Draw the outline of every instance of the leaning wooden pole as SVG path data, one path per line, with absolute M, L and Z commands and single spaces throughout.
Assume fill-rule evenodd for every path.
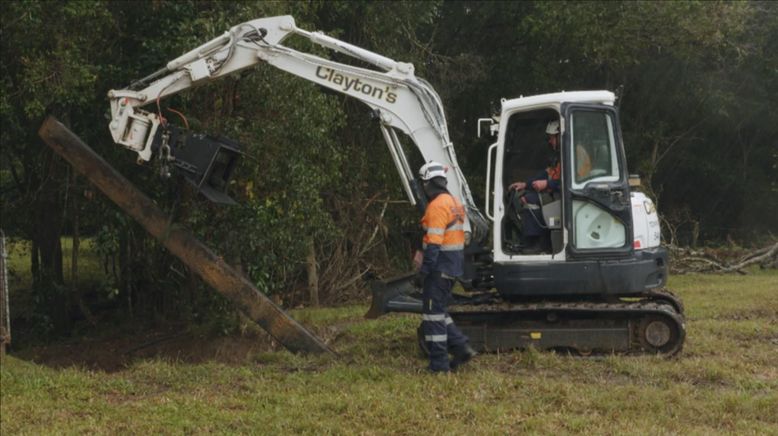
M 129 215 L 141 224 L 145 229 L 206 282 L 229 299 L 247 316 L 254 321 L 288 349 L 294 352 L 333 353 L 322 341 L 289 316 L 249 282 L 245 277 L 227 264 L 218 256 L 190 233 L 179 227 L 169 224 L 168 216 L 130 182 L 97 154 L 77 136 L 51 115 L 42 125 L 38 133 L 45 142 Z

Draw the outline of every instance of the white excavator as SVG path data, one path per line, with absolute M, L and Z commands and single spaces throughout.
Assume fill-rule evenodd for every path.
M 159 159 L 164 176 L 173 171 L 182 175 L 212 201 L 230 203 L 225 189 L 241 154 L 241 145 L 224 138 L 195 133 L 168 123 L 154 110 L 142 109 L 168 96 L 260 64 L 270 65 L 365 103 L 377 119 L 409 202 L 423 211 L 427 203 L 400 141 L 410 139 L 426 162 L 435 161 L 448 166 L 448 190 L 466 206 L 466 274 L 460 280 L 462 290 L 453 296 L 449 312 L 475 348 L 485 351 L 516 349 L 530 347 L 572 351 L 584 355 L 591 353 L 648 353 L 674 355 L 680 351 L 686 335 L 682 302 L 666 289 L 668 261 L 666 250 L 660 246 L 659 218 L 652 201 L 636 188 L 640 183 L 628 174 L 615 95 L 608 91 L 564 92 L 502 100 L 500 114 L 478 120 L 478 136 L 482 128 L 497 140 L 488 148 L 484 215 L 476 205 L 451 143 L 441 99 L 429 83 L 415 76 L 413 64 L 399 62 L 323 34 L 299 29 L 290 15 L 252 20 L 232 27 L 222 35 L 169 62 L 165 67 L 123 89 L 108 91 L 111 107 L 110 131 L 115 142 L 137 153 L 139 162 Z M 556 120 L 561 140 L 559 193 L 540 195 L 540 206 L 520 201 L 509 185 L 544 167 L 546 125 Z M 389 312 L 421 312 L 420 294 L 410 274 L 372 284 L 373 301 L 367 316 L 373 318 Z M 293 34 L 374 67 L 356 67 L 288 48 L 282 42 Z M 529 250 L 522 242 L 523 221 L 529 216 L 544 229 L 547 243 Z M 580 170 L 583 153 L 587 159 L 585 175 Z M 533 207 L 529 214 L 522 208 Z

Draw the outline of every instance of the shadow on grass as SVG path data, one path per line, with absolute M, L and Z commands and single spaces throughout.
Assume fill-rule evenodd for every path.
M 239 331 L 228 335 L 205 332 L 202 327 L 180 324 L 167 324 L 150 327 L 142 327 L 126 321 L 120 325 L 108 325 L 104 323 L 76 338 L 65 338 L 40 345 L 33 345 L 17 350 L 10 350 L 10 354 L 17 358 L 53 368 L 81 368 L 112 373 L 125 370 L 143 360 L 157 360 L 193 364 L 212 362 L 230 365 L 261 365 L 288 362 L 292 368 L 304 366 L 322 367 L 328 359 L 294 357 L 258 326 L 246 320 Z M 314 310 L 291 311 L 291 315 L 338 352 L 338 358 L 328 360 L 348 362 L 367 361 L 379 356 L 416 355 L 415 330 L 419 320 L 412 316 L 394 316 L 375 321 L 365 320 L 362 316 L 366 309 L 360 306 Z
M 117 372 L 128 368 L 139 361 L 149 359 L 188 363 L 201 363 L 209 361 L 238 365 L 250 362 L 257 354 L 278 351 L 279 347 L 267 334 L 254 332 L 227 336 L 206 335 L 180 325 L 166 325 L 168 326 L 132 331 L 128 329 L 116 328 L 95 336 L 88 336 L 76 339 L 71 338 L 42 346 L 36 346 L 9 353 L 15 357 L 53 368 L 75 367 L 108 372 Z

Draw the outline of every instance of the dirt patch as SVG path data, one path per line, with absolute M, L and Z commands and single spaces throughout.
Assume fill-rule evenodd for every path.
M 98 338 L 87 338 L 29 348 L 12 353 L 15 357 L 55 368 L 77 367 L 108 372 L 122 371 L 138 360 L 154 358 L 189 363 L 200 363 L 208 361 L 237 365 L 251 361 L 259 353 L 278 350 L 282 348 L 266 334 L 255 334 L 211 337 L 194 333 L 190 331 L 168 327 L 149 330 L 130 335 L 125 332 L 105 335 Z

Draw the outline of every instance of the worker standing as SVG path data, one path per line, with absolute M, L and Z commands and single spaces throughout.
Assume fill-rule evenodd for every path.
M 421 223 L 425 233 L 423 240 L 423 257 L 419 272 L 418 282 L 423 288 L 422 300 L 423 304 L 422 330 L 430 359 L 428 370 L 432 372 L 448 372 L 456 369 L 477 354 L 468 344 L 468 339 L 456 326 L 447 311 L 447 305 L 455 279 L 463 275 L 464 251 L 464 232 L 465 212 L 461 202 L 448 192 L 446 175 L 447 167 L 440 163 L 430 161 L 419 169 L 425 194 L 429 202 Z M 453 355 L 453 359 L 449 360 L 449 352 Z

